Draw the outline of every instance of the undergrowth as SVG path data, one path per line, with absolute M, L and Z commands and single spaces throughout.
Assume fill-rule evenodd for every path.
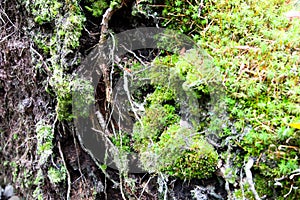
M 227 110 L 231 123 L 218 135 L 223 138 L 233 137 L 231 146 L 236 146 L 246 153 L 231 152 L 238 157 L 237 162 L 232 161 L 232 168 L 240 168 L 238 161 L 246 162 L 249 157 L 255 158 L 256 162 L 253 169 L 257 172 L 253 182 L 257 182 L 257 187 L 262 187 L 261 176 L 269 184 L 262 188 L 257 188 L 260 196 L 266 195 L 268 199 L 274 196 L 281 200 L 284 196 L 290 199 L 295 199 L 299 194 L 299 176 L 288 177 L 299 169 L 299 131 L 289 128 L 288 123 L 300 120 L 300 93 L 299 56 L 300 26 L 299 19 L 288 20 L 283 14 L 293 8 L 282 0 L 262 1 L 257 0 L 247 1 L 234 0 L 228 1 L 206 1 L 201 13 L 197 13 L 195 6 L 200 5 L 193 1 L 167 1 L 163 12 L 165 25 L 170 28 L 176 28 L 180 31 L 191 35 L 199 45 L 213 57 L 215 67 L 220 68 L 223 78 L 223 82 L 226 87 L 226 96 Z M 254 198 L 251 194 L 247 194 L 247 198 Z M 182 23 L 181 19 L 188 21 L 190 23 Z M 223 154 L 223 160 L 228 155 Z M 237 179 L 234 181 L 242 181 Z
M 183 179 L 188 178 L 208 178 L 214 174 L 219 157 L 225 163 L 228 157 L 232 158 L 227 165 L 226 172 L 235 172 L 243 170 L 245 164 L 250 157 L 255 159 L 255 164 L 252 169 L 256 189 L 261 197 L 281 199 L 296 199 L 300 194 L 298 188 L 300 184 L 299 173 L 295 174 L 299 168 L 299 130 L 291 129 L 287 124 L 300 120 L 300 77 L 299 67 L 300 19 L 288 20 L 283 13 L 293 8 L 282 0 L 272 0 L 268 1 L 256 0 L 243 1 L 239 0 L 213 0 L 199 1 L 168 0 L 164 2 L 161 14 L 158 18 L 163 26 L 187 34 L 212 57 L 214 63 L 210 67 L 218 69 L 222 78 L 221 82 L 225 89 L 226 117 L 227 123 L 213 131 L 224 142 L 219 146 L 232 151 L 217 151 L 206 140 L 204 132 L 214 123 L 213 115 L 205 110 L 205 107 L 185 105 L 190 117 L 191 130 L 180 126 L 180 121 L 186 118 L 179 111 L 184 105 L 176 102 L 176 98 L 182 95 L 176 88 L 180 84 L 196 100 L 204 98 L 214 90 L 208 86 L 212 82 L 221 83 L 213 77 L 203 76 L 197 67 L 176 55 L 163 56 L 152 63 L 161 70 L 172 70 L 171 75 L 178 75 L 174 79 L 153 73 L 151 75 L 155 91 L 147 100 L 145 115 L 141 118 L 142 124 L 136 123 L 133 136 L 135 142 L 134 149 L 140 152 L 145 165 L 157 172 L 165 172 Z M 33 29 L 32 38 L 47 58 L 46 65 L 50 77 L 48 91 L 57 101 L 56 113 L 59 121 L 70 121 L 75 117 L 71 114 L 72 92 L 75 83 L 67 72 L 71 67 L 80 63 L 80 58 L 74 50 L 78 47 L 85 20 L 82 10 L 77 0 L 57 1 L 23 0 L 24 5 L 34 18 L 33 24 L 44 29 Z M 65 180 L 65 169 L 49 167 L 46 174 L 40 170 L 36 176 L 36 197 L 41 199 L 43 180 L 47 176 L 53 185 Z M 229 177 L 226 173 L 223 178 L 231 184 L 236 198 L 255 199 L 248 185 L 236 174 Z M 87 0 L 85 8 L 95 16 L 101 16 L 105 8 L 114 7 L 122 2 L 114 1 L 109 4 L 104 1 Z M 39 162 L 46 162 L 52 147 L 52 138 L 43 138 L 43 142 L 38 144 L 38 155 L 46 157 Z M 126 151 L 130 151 L 127 136 L 113 141 Z M 51 137 L 49 126 L 45 124 L 37 130 L 37 136 L 43 129 Z M 153 166 L 148 160 L 157 160 L 157 154 L 163 158 Z M 201 119 L 194 118 L 199 113 L 204 113 L 205 117 Z M 164 155 L 166 151 L 173 153 L 171 157 Z M 83 91 L 90 91 L 88 86 Z M 166 87 L 166 79 L 170 84 Z M 42 66 L 42 60 L 37 66 Z

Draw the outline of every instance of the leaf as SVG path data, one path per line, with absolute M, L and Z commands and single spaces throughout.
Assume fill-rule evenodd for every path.
M 299 129 L 300 129 L 300 122 L 296 123 L 291 123 L 288 125 L 294 128 Z

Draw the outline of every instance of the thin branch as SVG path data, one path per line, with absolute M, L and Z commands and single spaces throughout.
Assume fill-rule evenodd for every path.
M 129 101 L 132 108 L 132 112 L 133 111 L 136 118 L 138 120 L 142 127 L 143 129 L 143 124 L 141 120 L 136 111 L 136 108 L 134 108 L 133 102 L 132 102 L 128 86 L 128 82 L 127 75 L 128 72 L 124 71 L 124 86 L 123 86 L 128 98 L 128 102 Z
M 284 195 L 284 199 L 285 198 L 291 193 L 293 188 L 293 184 L 291 184 L 290 189 L 288 193 Z
M 143 188 L 141 193 L 138 199 L 139 200 L 140 200 L 145 190 L 147 185 L 148 185 L 150 181 L 153 177 L 150 177 Z
M 121 8 L 121 6 L 117 6 L 114 10 L 110 7 L 106 10 L 104 15 L 103 16 L 101 24 L 101 33 L 99 42 L 100 48 L 105 44 L 107 35 L 109 32 L 109 26 L 108 24 L 111 18 L 116 11 Z M 110 77 L 110 71 L 111 71 L 107 63 L 103 63 L 99 65 L 103 75 L 103 80 L 106 86 L 106 98 L 108 102 L 111 102 L 112 84 L 111 86 Z M 101 53 L 104 57 L 105 55 L 104 56 L 102 51 Z
M 133 55 L 144 67 L 148 67 L 147 66 L 135 53 L 127 48 L 123 45 L 121 45 L 125 50 Z
M 231 147 L 229 143 L 228 141 L 228 143 L 227 156 L 225 164 L 225 169 L 224 173 L 226 170 L 227 169 L 231 168 L 230 167 L 230 159 L 231 151 Z M 227 192 L 227 197 L 228 199 L 232 199 L 232 195 L 230 189 L 229 182 L 227 178 L 228 175 L 226 175 L 225 177 L 224 175 L 225 181 L 225 189 Z M 225 173 L 224 174 L 225 176 Z
M 60 155 L 64 165 L 66 169 L 67 177 L 67 198 L 65 199 L 70 200 L 71 186 L 71 177 L 69 171 L 68 172 L 66 161 L 65 161 L 63 153 L 61 147 L 60 141 L 58 139 L 58 146 Z
M 252 174 L 250 169 L 251 169 L 254 163 L 254 161 L 251 157 L 246 164 L 244 170 L 245 168 L 245 170 L 247 181 L 250 186 L 250 190 L 251 190 L 253 194 L 255 199 L 257 200 L 261 200 L 261 199 L 258 194 L 256 190 L 255 189 L 254 183 L 253 181 Z
M 19 28 L 13 23 L 5 12 L 1 9 L 0 13 L 1 12 L 4 16 L 5 14 L 5 16 L 10 23 L 18 30 Z M 3 20 L 2 17 L 1 19 Z
M 4 37 L 0 40 L 0 43 L 4 42 L 6 39 L 13 35 L 16 31 L 13 32 L 8 35 Z

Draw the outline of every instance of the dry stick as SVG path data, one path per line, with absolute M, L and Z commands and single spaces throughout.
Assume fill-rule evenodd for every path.
M 133 111 L 136 118 L 138 120 L 142 127 L 143 129 L 143 124 L 140 118 L 136 112 L 136 110 L 133 105 L 133 103 L 131 99 L 129 90 L 128 86 L 128 82 L 127 75 L 128 72 L 124 71 L 124 84 L 123 86 L 128 98 L 130 104 L 132 108 L 132 112 Z
M 73 137 L 73 141 L 75 146 L 77 158 L 77 162 L 78 168 L 80 175 L 80 177 L 84 177 L 81 179 L 85 179 L 83 180 L 86 181 L 86 179 L 82 172 L 81 167 L 80 160 L 79 159 L 80 157 L 78 151 L 77 145 L 76 138 L 74 134 L 74 129 L 72 132 Z
M 124 200 L 127 200 L 124 193 L 123 188 L 122 174 L 122 173 L 119 174 L 120 184 L 120 189 L 121 195 Z
M 109 27 L 108 24 L 112 16 L 119 8 L 118 6 L 116 9 L 108 8 L 103 16 L 103 18 L 101 24 L 102 25 L 101 30 L 101 34 L 99 42 L 100 47 L 102 47 L 106 41 L 106 37 L 109 31 L 108 30 Z M 110 80 L 110 71 L 109 67 L 106 63 L 102 63 L 101 65 L 100 63 L 100 68 L 103 74 L 103 80 L 106 86 L 106 97 L 108 102 L 111 102 L 111 96 L 112 88 Z
M 153 177 L 150 177 L 143 188 L 141 193 L 138 199 L 139 200 L 140 200 L 142 196 L 145 191 L 146 188 Z
M 7 18 L 8 21 L 18 30 L 20 29 L 10 20 L 9 16 L 5 12 L 3 9 L 0 10 L 1 13 L 0 14 L 2 13 L 3 15 L 5 15 L 6 18 Z M 4 21 L 3 18 L 1 17 L 2 21 Z M 2 16 L 0 15 L 0 16 Z
M 121 45 L 125 50 L 133 55 L 144 67 L 148 67 L 147 66 L 142 60 L 143 59 L 141 59 L 132 51 L 127 48 L 123 45 Z
M 8 35 L 4 37 L 0 40 L 0 43 L 4 42 L 5 40 L 17 32 L 15 31 L 13 32 Z
M 293 184 L 291 184 L 290 189 L 288 193 L 284 195 L 284 199 L 285 198 L 291 193 L 293 188 Z
M 251 157 L 246 164 L 245 166 L 245 170 L 246 176 L 248 183 L 250 186 L 250 190 L 251 190 L 253 194 L 255 199 L 257 200 L 261 200 L 261 199 L 258 194 L 256 190 L 255 189 L 254 183 L 253 181 L 252 174 L 250 170 L 252 167 L 254 163 L 254 161 Z
M 231 168 L 230 167 L 230 156 L 231 148 L 230 144 L 228 144 L 227 155 L 227 157 L 225 165 L 225 169 Z M 229 185 L 229 182 L 225 176 L 225 182 L 226 180 L 225 185 L 225 189 L 227 192 L 227 197 L 229 200 L 232 199 L 231 193 Z
M 242 196 L 243 200 L 245 200 L 245 194 L 243 184 L 243 171 L 241 168 L 240 173 L 240 185 L 242 193 Z
M 167 200 L 168 188 L 167 182 L 165 180 L 162 173 L 160 173 L 162 177 L 163 184 L 164 184 L 166 189 L 164 193 L 164 200 Z
M 63 153 L 61 147 L 60 141 L 58 139 L 58 146 L 60 155 L 62 159 L 64 165 L 66 169 L 67 177 L 67 181 L 68 185 L 67 190 L 67 200 L 70 200 L 71 186 L 71 177 L 69 171 L 68 172 L 66 161 L 65 161 Z

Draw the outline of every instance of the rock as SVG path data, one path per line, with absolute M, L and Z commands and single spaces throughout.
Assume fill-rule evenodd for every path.
M 8 198 L 14 195 L 13 188 L 11 185 L 7 185 L 4 190 L 3 195 L 4 196 Z
M 20 198 L 16 196 L 13 196 L 8 199 L 9 200 L 20 200 Z

